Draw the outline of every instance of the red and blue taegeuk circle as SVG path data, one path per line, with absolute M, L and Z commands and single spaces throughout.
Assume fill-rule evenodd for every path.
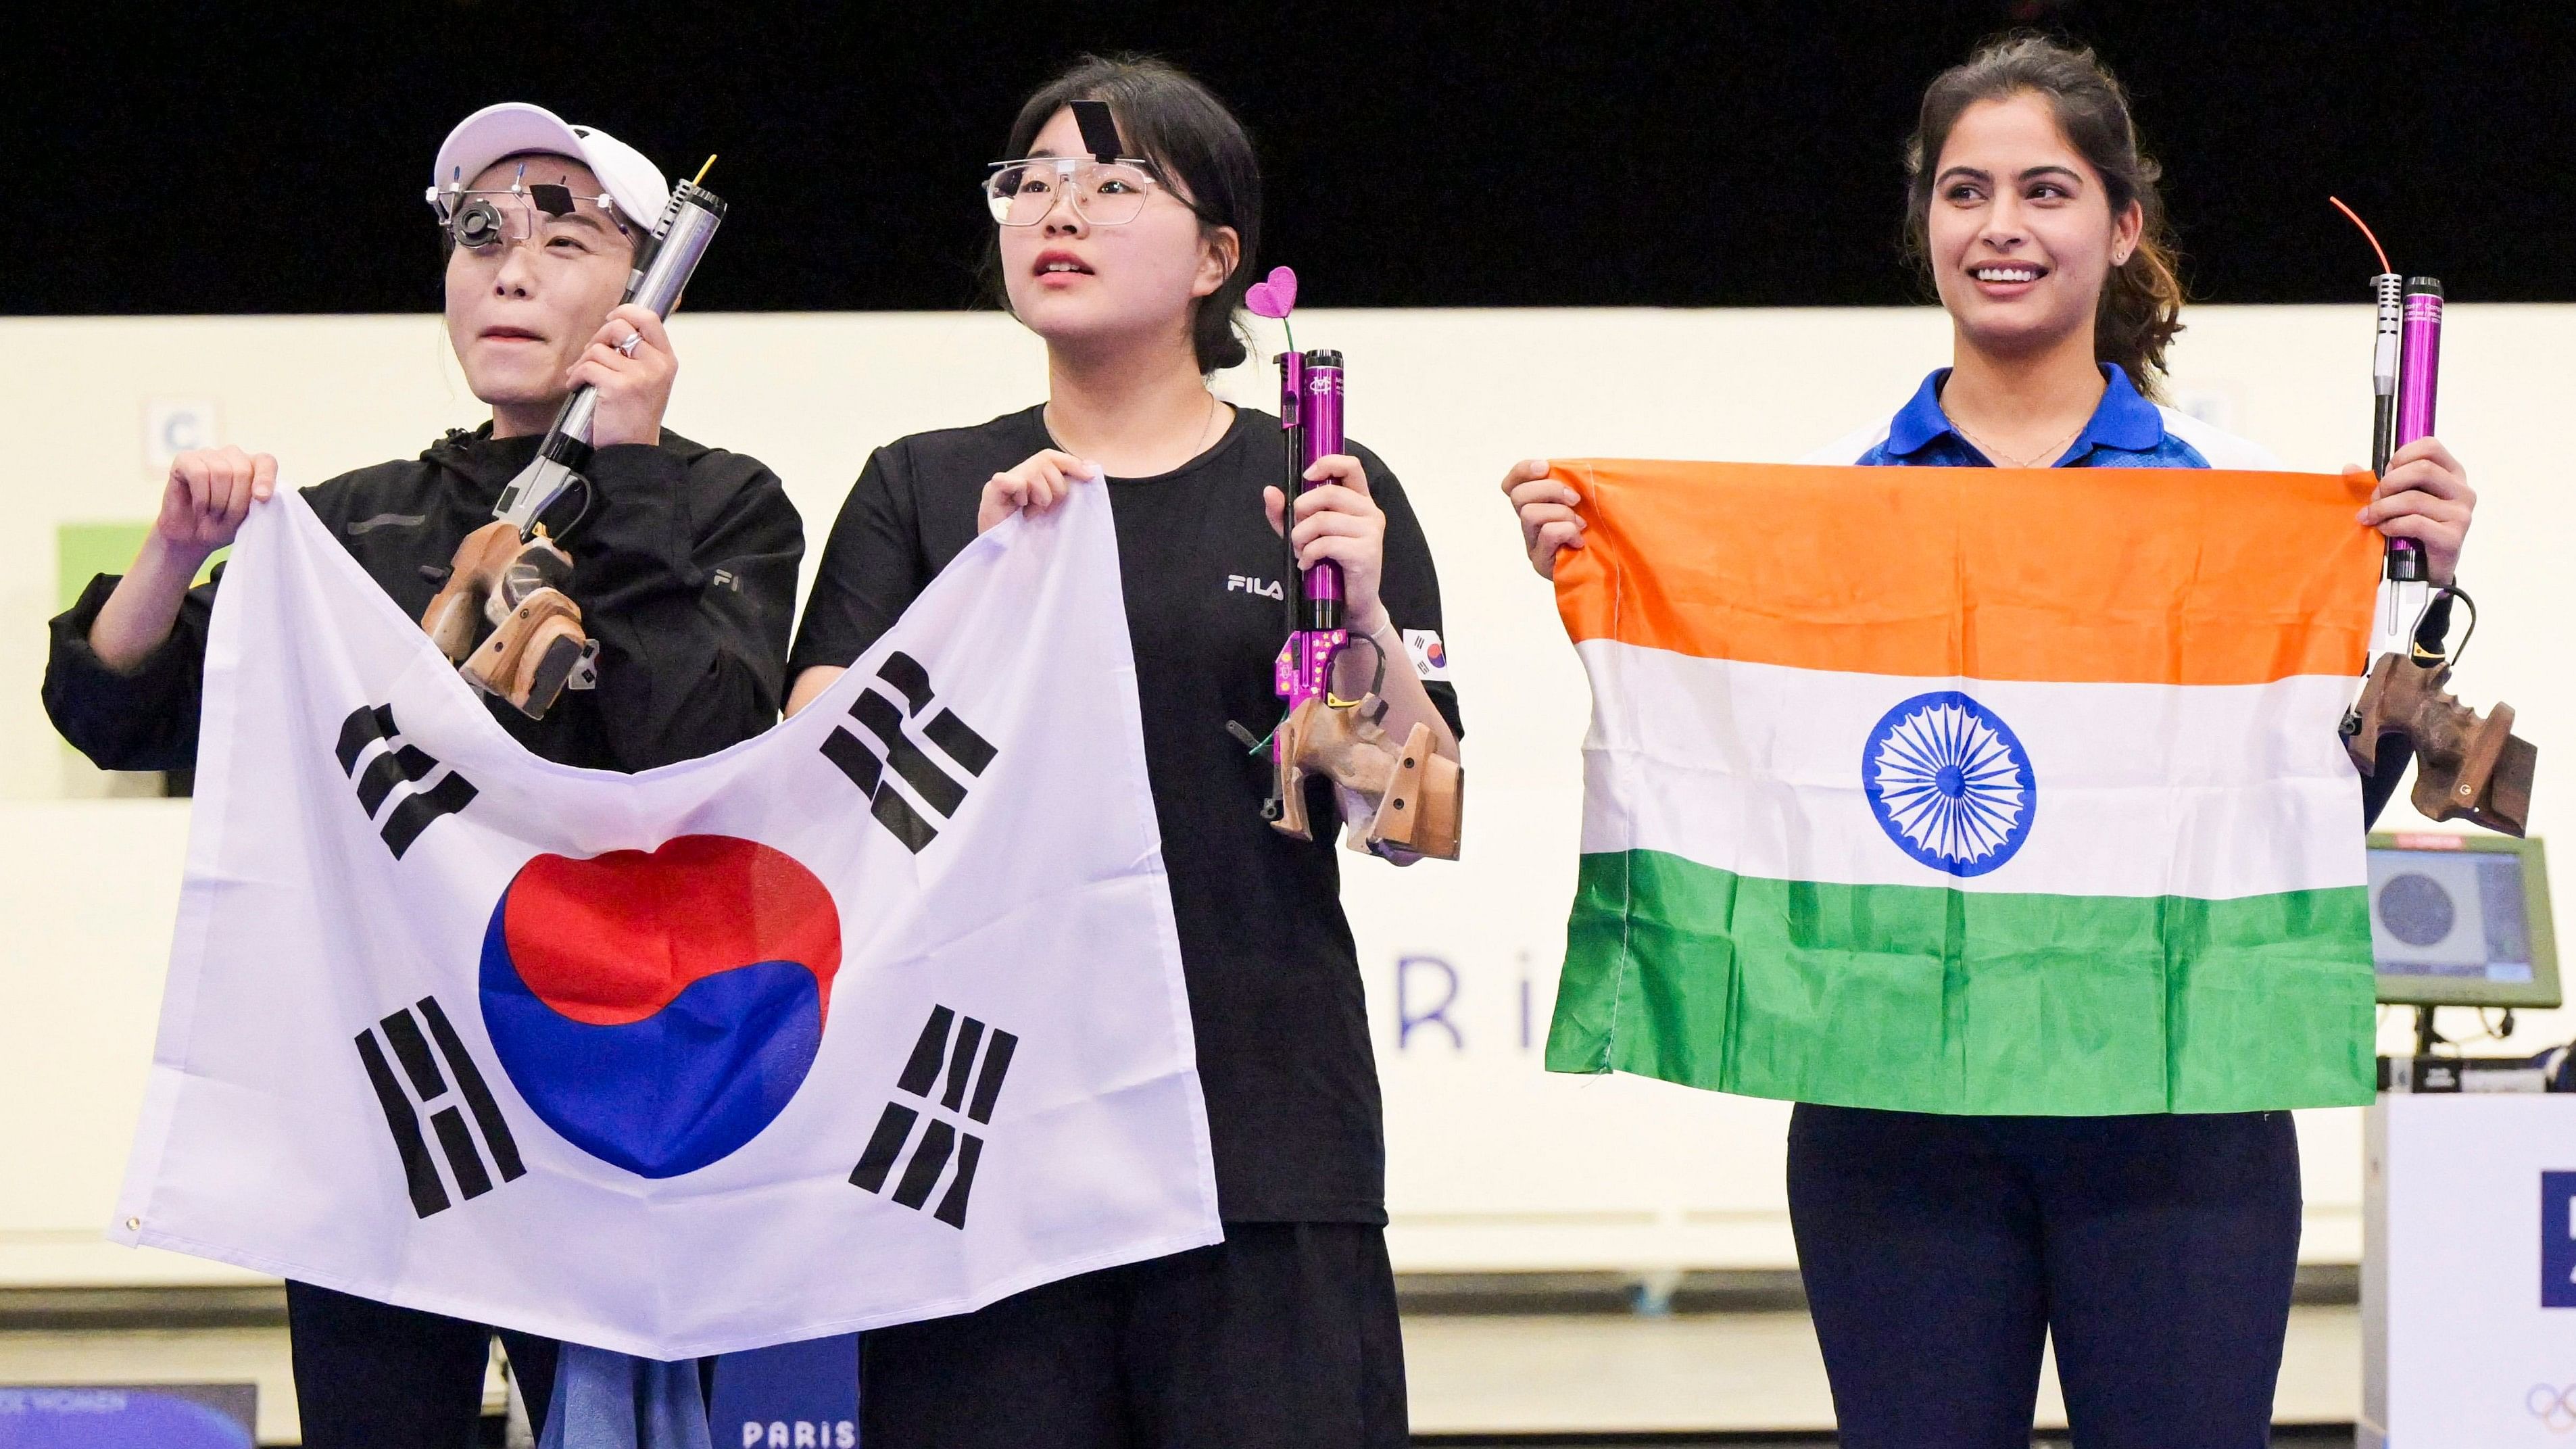
M 494 909 L 480 958 L 480 997 L 486 1028 L 503 1068 L 530 1108 L 562 1137 L 600 1159 L 648 1178 L 674 1177 L 718 1161 L 746 1144 L 775 1118 L 800 1087 L 816 1056 L 840 959 L 839 917 L 829 892 L 807 868 L 776 849 L 734 836 L 678 836 L 650 853 L 625 849 L 585 859 L 542 853 L 521 866 Z

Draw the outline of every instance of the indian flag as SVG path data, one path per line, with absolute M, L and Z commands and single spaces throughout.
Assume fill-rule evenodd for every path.
M 1826 1104 L 1948 1113 L 2081 1115 L 2259 1110 L 2364 1103 L 2373 1096 L 2373 988 L 2360 788 L 2336 728 L 2365 660 L 2381 548 L 2354 520 L 2368 481 L 2274 471 L 1824 467 L 1583 460 L 1555 470 L 1582 494 L 1586 547 L 1558 557 L 1557 602 L 1593 687 L 1580 875 L 1546 1065 L 1562 1072 L 1630 1071 L 1702 1088 Z

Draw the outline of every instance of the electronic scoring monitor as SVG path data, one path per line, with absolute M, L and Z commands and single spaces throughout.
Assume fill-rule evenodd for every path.
M 2391 1004 L 2556 1007 L 2561 1001 L 2542 841 L 2491 835 L 2400 833 L 2369 836 L 2368 884 L 2378 1001 Z

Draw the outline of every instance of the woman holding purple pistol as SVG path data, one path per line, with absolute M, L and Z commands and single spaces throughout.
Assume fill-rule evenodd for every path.
M 1437 640 L 1441 605 L 1428 547 L 1397 481 L 1358 445 L 1314 461 L 1292 506 L 1283 496 L 1288 446 L 1278 419 L 1219 401 L 1208 376 L 1247 355 L 1236 330 L 1260 236 L 1260 176 L 1241 124 L 1199 83 L 1161 63 L 1087 59 L 1027 100 L 985 185 L 998 236 L 988 259 L 1007 309 L 1047 344 L 1047 401 L 978 426 L 913 434 L 875 452 L 838 515 L 791 659 L 791 712 L 817 696 L 981 532 L 1084 486 L 1107 489 L 1115 522 L 1151 786 L 1172 893 L 1225 1232 L 1223 1244 L 1056 1282 L 967 1314 L 869 1332 L 861 1347 L 863 1441 L 873 1449 L 1392 1446 L 1408 1443 L 1401 1344 L 1386 1246 L 1380 1101 L 1354 944 L 1339 901 L 1338 853 L 1329 827 L 1295 840 L 1264 818 L 1274 767 L 1228 728 L 1279 718 L 1272 666 L 1281 649 L 1290 534 L 1297 567 L 1339 566 L 1343 629 L 1384 649 L 1385 730 L 1399 739 L 1418 724 L 1453 758 L 1459 726 L 1452 687 L 1416 676 L 1403 636 Z M 1330 665 L 1338 694 L 1367 692 L 1376 660 L 1359 648 Z M 1318 790 L 1308 807 L 1329 822 L 1335 811 Z
M 2266 1443 L 2292 1294 L 2302 1214 L 2297 1141 L 2288 1112 L 2016 1118 L 1897 1112 L 1799 1103 L 1791 1120 L 1787 1175 L 1791 1220 L 1844 1445 L 1852 1449 L 2027 1449 L 2045 1346 L 2053 1338 L 2074 1442 L 2089 1449 L 2257 1449 Z M 1897 415 L 1805 460 L 1845 466 L 2277 468 L 2260 448 L 2154 402 L 2181 301 L 2152 162 L 2140 154 L 2125 94 L 2089 52 L 2022 35 L 1992 43 L 1931 83 L 1908 152 L 1907 237 L 1954 323 L 1954 364 L 1931 373 Z M 2460 463 L 2430 435 L 2399 440 L 2359 521 L 2420 547 L 2432 583 L 2450 583 L 2475 502 Z M 1585 546 L 1574 493 L 1531 461 L 1504 478 L 1533 567 L 1551 577 L 1559 551 Z M 2373 814 L 2405 770 L 2402 758 L 2363 783 Z M 2448 616 L 2437 605 L 2421 631 L 2437 648 Z

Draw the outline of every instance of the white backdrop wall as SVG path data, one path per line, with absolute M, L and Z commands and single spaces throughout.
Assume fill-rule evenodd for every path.
M 1404 478 L 1439 560 L 1472 785 L 1466 860 L 1403 871 L 1357 861 L 1348 874 L 1387 1092 L 1393 1246 L 1401 1269 L 1744 1267 L 1791 1264 L 1781 1173 L 1786 1107 L 1635 1080 L 1548 1077 L 1537 1068 L 1572 875 L 1585 685 L 1493 484 L 1524 455 L 1789 459 L 1893 409 L 1948 351 L 1941 314 L 1909 310 L 1311 312 L 1300 335 L 1351 356 L 1351 428 Z M 174 404 L 211 414 L 221 440 L 275 453 L 298 484 L 423 448 L 441 429 L 480 421 L 433 317 L 0 320 L 0 432 L 16 440 L 20 530 L 0 536 L 0 909 L 11 922 L 0 986 L 0 1283 L 206 1281 L 218 1271 L 98 1242 L 141 1089 L 185 823 L 185 804 L 131 800 L 52 737 L 37 701 L 57 523 L 148 518 L 158 491 L 144 424 Z M 683 315 L 673 329 L 684 362 L 671 427 L 763 458 L 783 475 L 808 524 L 809 565 L 868 449 L 912 430 L 978 422 L 1042 395 L 1042 352 L 1003 316 Z M 2576 752 L 2576 693 L 2562 675 L 2576 509 L 2558 480 L 2553 434 L 2576 387 L 2576 308 L 2453 306 L 2448 322 L 2440 431 L 2470 466 L 2483 501 L 2464 576 L 2487 611 L 2463 687 L 2475 699 L 2511 698 L 2544 758 L 2532 824 L 2545 833 Z M 2307 467 L 2330 468 L 2358 458 L 2366 428 L 2367 307 L 2196 309 L 2176 353 L 2176 402 Z M 2359 1114 L 2304 1117 L 2309 1261 L 2353 1261 L 2359 1252 Z M 2514 1044 L 2523 1051 L 2576 1035 L 2576 1016 L 2526 1012 Z M 1267 406 L 1270 384 L 1247 367 L 1219 379 L 1227 397 Z

